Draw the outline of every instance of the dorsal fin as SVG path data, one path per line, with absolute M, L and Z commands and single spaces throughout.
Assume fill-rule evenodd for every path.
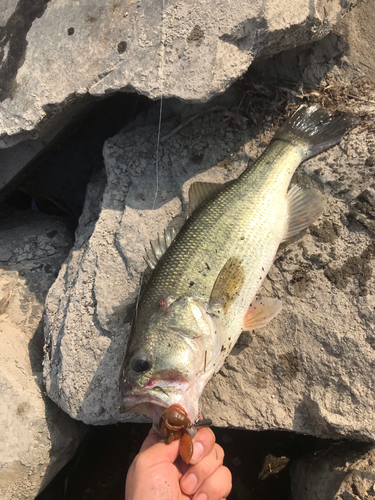
M 190 215 L 197 207 L 197 206 L 211 194 L 214 192 L 219 190 L 224 184 L 217 183 L 199 182 L 195 182 L 190 185 L 189 192 L 189 203 Z
M 146 262 L 151 269 L 155 268 L 158 262 L 167 249 L 171 244 L 177 233 L 177 231 L 173 228 L 167 228 L 162 235 L 158 235 L 158 239 L 150 241 L 150 248 L 148 249 L 145 248 L 145 254 L 144 258 Z

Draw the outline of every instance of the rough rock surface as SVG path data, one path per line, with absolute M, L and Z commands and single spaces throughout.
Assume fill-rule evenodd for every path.
M 1 243 L 0 252 L 0 474 L 0 496 L 1 500 L 34 499 L 38 492 L 43 489 L 65 463 L 73 456 L 82 435 L 81 427 L 45 396 L 42 373 L 43 341 L 42 319 L 45 296 L 71 246 L 71 235 L 58 219 L 34 213 L 24 214 L 1 221 L 0 234 Z
M 312 185 L 324 192 L 327 200 L 325 212 L 316 224 L 282 248 L 261 292 L 282 299 L 285 308 L 267 329 L 242 335 L 223 368 L 209 383 L 201 400 L 202 411 L 218 426 L 233 426 L 254 429 L 286 429 L 322 437 L 348 437 L 362 440 L 375 439 L 374 408 L 375 334 L 373 316 L 375 293 L 372 263 L 375 251 L 373 239 L 374 197 L 373 169 L 374 137 L 367 128 L 352 133 L 338 146 L 306 162 L 296 173 L 294 181 L 304 185 Z M 107 142 L 104 151 L 107 172 L 107 182 L 99 204 L 98 199 L 105 183 L 99 179 L 92 186 L 78 232 L 78 241 L 47 298 L 45 377 L 48 395 L 73 417 L 94 424 L 122 421 L 135 416 L 118 415 L 117 378 L 141 275 L 145 268 L 143 247 L 168 225 L 180 226 L 187 212 L 187 196 L 189 185 L 197 180 L 218 182 L 237 177 L 249 160 L 257 157 L 272 137 L 271 126 L 263 123 L 255 134 L 252 128 L 237 126 L 241 121 L 236 113 L 221 111 L 207 112 L 159 144 L 158 189 L 155 204 L 156 182 L 155 156 L 158 128 L 140 120 Z M 175 124 L 164 122 L 162 136 L 169 133 Z
M 42 151 L 45 145 L 43 140 L 39 139 L 40 140 L 27 140 L 12 147 L 0 150 L 0 161 L 2 167 L 0 173 L 0 190 L 9 183 L 24 166 L 36 155 L 41 151 Z
M 62 115 L 88 94 L 99 96 L 118 90 L 131 90 L 157 99 L 161 94 L 192 100 L 205 100 L 222 91 L 232 82 L 244 73 L 254 58 L 269 56 L 284 49 L 318 39 L 328 33 L 343 13 L 355 5 L 356 1 L 323 0 L 319 1 L 295 0 L 285 5 L 276 0 L 253 2 L 238 0 L 234 2 L 212 0 L 203 2 L 196 0 L 177 2 L 147 0 L 133 1 L 84 0 L 75 2 L 40 0 L 31 1 L 4 0 L 0 14 L 0 103 L 0 148 L 9 147 L 22 140 L 33 139 L 54 127 L 63 119 Z
M 372 500 L 375 496 L 375 448 L 370 445 L 363 445 L 345 444 L 343 445 L 334 445 L 328 450 L 316 453 L 314 457 L 308 457 L 298 460 L 291 470 L 292 494 L 293 500 Z

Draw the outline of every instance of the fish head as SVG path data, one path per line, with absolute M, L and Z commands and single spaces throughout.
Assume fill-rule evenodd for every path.
M 132 329 L 120 374 L 120 413 L 128 411 L 145 414 L 153 418 L 156 428 L 164 410 L 173 404 L 180 404 L 185 410 L 190 421 L 194 422 L 198 416 L 198 400 L 205 384 L 202 380 L 210 377 L 212 372 L 205 371 L 213 356 L 220 347 L 215 345 L 218 327 L 215 317 L 203 300 L 193 297 L 184 297 L 176 299 L 169 297 L 161 299 L 155 310 L 147 321 L 138 315 L 133 322 Z

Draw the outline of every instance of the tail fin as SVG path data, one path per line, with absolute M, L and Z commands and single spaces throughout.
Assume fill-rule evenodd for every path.
M 323 108 L 317 105 L 308 106 L 304 103 L 296 111 L 281 127 L 276 133 L 273 140 L 286 140 L 294 144 L 305 147 L 305 159 L 309 158 L 327 149 L 340 142 L 347 132 L 358 125 L 361 121 L 360 117 L 350 114 L 345 114 L 335 117 L 329 112 Z

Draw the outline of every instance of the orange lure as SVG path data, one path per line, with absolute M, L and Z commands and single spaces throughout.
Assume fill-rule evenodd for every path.
M 183 461 L 187 464 L 189 464 L 193 453 L 193 443 L 190 436 L 187 432 L 187 428 L 191 426 L 191 423 L 185 410 L 178 404 L 173 404 L 164 411 L 159 423 L 161 432 L 165 438 L 167 443 L 170 443 L 175 440 L 180 439 L 179 453 Z

